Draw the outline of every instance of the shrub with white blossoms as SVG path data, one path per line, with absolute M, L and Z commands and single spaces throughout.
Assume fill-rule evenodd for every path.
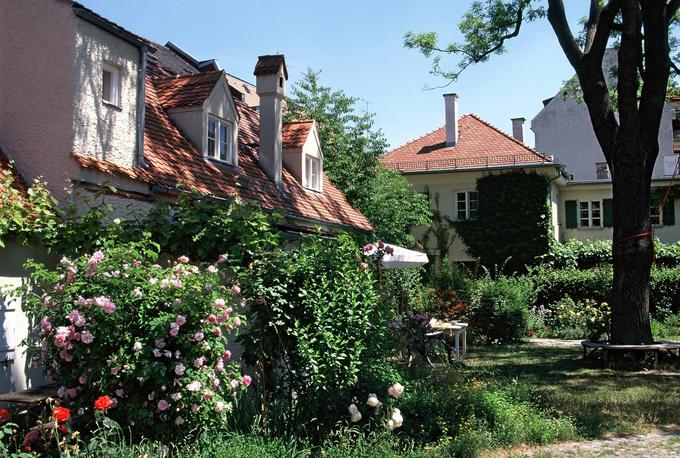
M 58 384 L 61 404 L 70 408 L 75 420 L 86 424 L 93 420 L 92 401 L 102 395 L 111 397 L 113 403 L 107 414 L 136 430 L 160 437 L 182 436 L 188 431 L 220 423 L 231 411 L 240 394 L 252 381 L 250 376 L 241 374 L 231 358 L 228 342 L 244 322 L 240 314 L 240 287 L 219 261 L 206 267 L 193 266 L 185 255 L 165 267 L 152 263 L 158 258 L 155 249 L 148 243 L 140 242 L 117 246 L 107 245 L 93 254 L 72 260 L 64 258 L 53 271 L 40 264 L 32 264 L 31 287 L 23 290 L 24 308 L 37 325 L 28 342 L 30 354 L 35 362 L 41 364 L 51 380 Z
M 404 420 L 400 410 L 395 407 L 391 407 L 392 398 L 397 398 L 403 395 L 405 388 L 402 384 L 396 382 L 387 389 L 388 398 L 386 406 L 378 398 L 377 393 L 369 393 L 367 399 L 366 404 L 369 409 L 370 418 L 380 418 L 381 415 L 387 417 L 386 425 L 389 430 L 393 430 L 402 426 Z M 351 423 L 357 423 L 361 421 L 363 416 L 356 404 L 352 403 L 348 408 Z

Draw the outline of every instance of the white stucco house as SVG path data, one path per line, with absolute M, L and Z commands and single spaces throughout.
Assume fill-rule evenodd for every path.
M 578 80 L 574 77 L 556 95 L 544 101 L 544 108 L 531 120 L 531 128 L 535 135 L 535 148 L 542 153 L 554 157 L 555 162 L 563 164 L 569 176 L 559 202 L 560 239 L 599 240 L 612 239 L 611 218 L 612 187 L 608 166 L 594 132 L 586 106 L 577 96 Z M 658 141 L 660 151 L 653 170 L 652 186 L 666 189 L 678 163 L 678 154 L 674 146 L 675 101 L 671 100 L 664 107 Z M 680 211 L 680 203 L 670 200 L 660 213 L 658 207 L 651 207 L 656 236 L 661 240 L 668 243 L 680 240 L 680 229 L 676 223 L 675 215 Z M 613 87 L 616 82 L 617 50 L 609 49 L 603 61 L 603 70 L 609 86 Z
M 268 55 L 253 59 L 255 85 L 225 72 L 214 59 L 198 60 L 170 42 L 163 46 L 131 32 L 72 0 L 0 0 L 0 156 L 14 162 L 16 172 L 28 183 L 41 176 L 57 200 L 72 198 L 65 188 L 72 187 L 81 193 L 106 192 L 110 184 L 118 190 L 109 200 L 122 208 L 130 204 L 143 209 L 156 199 L 172 201 L 184 188 L 219 198 L 237 197 L 260 202 L 263 208 L 283 214 L 282 230 L 298 232 L 343 230 L 371 232 L 371 224 L 328 179 L 323 171 L 323 155 L 313 119 L 282 123 L 282 107 L 288 76 L 284 55 Z M 2 303 L 0 319 L 6 325 L 0 345 L 0 372 L 3 352 L 14 355 L 0 374 L 0 392 L 19 390 L 43 380 L 31 378 L 15 344 L 27 333 L 19 306 Z M 22 261 L 33 255 L 24 248 L 9 246 L 0 251 L 0 283 L 15 283 L 23 280 Z

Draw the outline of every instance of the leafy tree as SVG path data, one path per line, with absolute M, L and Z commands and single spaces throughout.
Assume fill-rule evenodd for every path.
M 649 318 L 650 272 L 653 256 L 653 242 L 650 231 L 650 189 L 652 172 L 659 151 L 658 136 L 667 87 L 671 70 L 679 71 L 672 60 L 671 49 L 677 42 L 671 33 L 678 21 L 679 0 L 594 0 L 569 3 L 588 8 L 588 16 L 584 20 L 582 34 L 575 36 L 567 20 L 564 0 L 475 0 L 458 25 L 465 41 L 443 46 L 438 45 L 436 33 L 405 34 L 405 46 L 418 49 L 428 56 L 435 56 L 434 71 L 453 81 L 470 65 L 485 61 L 493 54 L 504 53 L 506 41 L 518 35 L 523 24 L 547 18 L 563 51 L 576 73 L 595 133 L 611 170 L 614 201 L 614 239 L 613 248 L 614 280 L 612 294 L 611 340 L 615 343 L 636 344 L 653 342 Z M 614 43 L 618 50 L 618 73 L 615 105 L 606 83 L 602 65 L 605 50 Z M 441 70 L 439 59 L 442 53 L 460 56 L 459 67 L 453 71 Z
M 407 182 L 399 173 L 388 170 L 378 160 L 388 146 L 383 132 L 374 126 L 374 113 L 360 112 L 357 107 L 358 99 L 347 95 L 343 91 L 320 85 L 320 73 L 307 69 L 302 80 L 294 86 L 288 99 L 285 120 L 300 119 L 316 119 L 324 155 L 324 171 L 332 182 L 344 192 L 349 201 L 366 216 L 373 225 L 378 237 L 393 243 L 410 245 L 415 241 L 409 231 L 413 225 L 428 225 L 430 220 L 429 204 L 423 195 L 411 191 Z

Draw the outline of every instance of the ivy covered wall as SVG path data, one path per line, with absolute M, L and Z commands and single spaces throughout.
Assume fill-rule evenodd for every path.
M 468 248 L 468 253 L 479 260 L 482 265 L 490 268 L 505 265 L 505 271 L 522 271 L 526 265 L 534 264 L 536 257 L 547 254 L 554 240 L 551 223 L 551 210 L 549 202 L 550 184 L 550 177 L 535 173 L 513 172 L 504 174 L 486 175 L 477 180 L 477 189 L 478 205 L 476 219 L 454 222 L 456 231 Z

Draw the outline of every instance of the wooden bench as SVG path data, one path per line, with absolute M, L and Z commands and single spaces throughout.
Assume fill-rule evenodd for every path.
M 607 366 L 608 362 L 608 351 L 615 351 L 644 352 L 644 353 L 653 352 L 654 354 L 654 367 L 656 368 L 658 364 L 659 353 L 666 351 L 672 354 L 673 350 L 678 350 L 678 355 L 680 358 L 680 342 L 676 342 L 663 340 L 655 342 L 654 344 L 640 345 L 628 345 L 610 344 L 603 342 L 597 342 L 585 340 L 581 342 L 583 349 L 583 357 L 585 360 L 588 355 L 587 350 L 588 348 L 592 349 L 591 354 L 600 348 L 603 352 L 603 357 L 604 365 Z

